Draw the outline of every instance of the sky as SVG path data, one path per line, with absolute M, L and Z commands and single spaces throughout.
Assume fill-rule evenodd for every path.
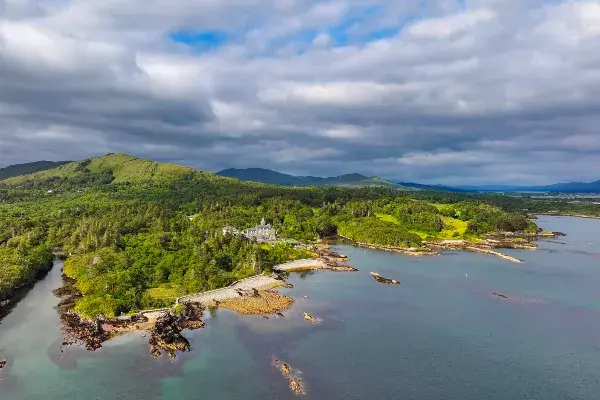
M 600 179 L 600 1 L 519 0 L 351 0 L 0 0 L 0 166 L 39 160 L 75 160 L 117 152 L 214 171 L 226 168 L 264 167 L 292 174 L 330 176 L 354 172 L 405 181 L 448 184 L 543 184 L 564 181 L 591 181 Z

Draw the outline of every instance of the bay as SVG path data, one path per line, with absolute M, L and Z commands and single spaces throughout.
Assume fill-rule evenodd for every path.
M 0 324 L 0 357 L 9 361 L 0 374 L 0 398 L 12 400 L 47 399 L 292 399 L 287 380 L 271 364 L 274 359 L 283 360 L 299 370 L 307 386 L 307 399 L 437 399 L 454 400 L 487 399 L 597 399 L 600 385 L 600 220 L 542 216 L 537 223 L 545 229 L 567 232 L 568 236 L 540 242 L 539 251 L 506 251 L 527 262 L 518 265 L 489 255 L 452 251 L 438 257 L 413 258 L 399 254 L 339 246 L 335 249 L 349 256 L 359 273 L 317 272 L 289 277 L 294 289 L 281 289 L 297 300 L 284 319 L 239 316 L 224 309 L 206 317 L 207 328 L 186 333 L 193 350 L 173 360 L 163 357 L 154 360 L 148 353 L 147 339 L 137 333 L 116 338 L 94 354 L 72 346 L 61 349 L 62 339 L 54 306 L 59 302 L 50 292 L 60 285 L 60 264 L 24 298 Z M 371 270 L 401 281 L 399 286 L 380 285 L 368 275 Z M 322 322 L 313 326 L 302 319 L 303 311 L 319 317 Z M 506 295 L 507 299 L 493 295 L 494 291 Z

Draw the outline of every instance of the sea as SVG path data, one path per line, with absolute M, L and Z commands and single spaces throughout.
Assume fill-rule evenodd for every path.
M 541 215 L 537 222 L 544 229 L 565 232 L 567 236 L 539 242 L 539 250 L 506 250 L 526 263 L 514 263 L 485 254 L 449 251 L 439 256 L 417 257 L 340 245 L 334 249 L 350 257 L 350 264 L 360 270 L 354 273 L 323 271 L 290 275 L 294 289 L 280 289 L 296 299 L 294 306 L 280 318 L 265 319 L 260 316 L 241 316 L 225 309 L 206 313 L 206 328 L 185 332 L 193 350 L 174 359 L 150 357 L 146 334 L 138 332 L 112 339 L 94 353 L 75 346 L 64 346 L 51 289 L 61 286 L 60 261 L 0 323 L 0 358 L 8 361 L 0 373 L 0 399 L 5 400 L 105 400 L 140 399 L 173 400 L 294 399 L 298 397 L 289 391 L 289 381 L 274 364 L 276 359 L 289 364 L 306 389 L 305 399 L 430 400 L 591 400 L 600 399 L 600 220 Z M 398 286 L 378 284 L 368 273 L 372 271 L 401 282 Z M 305 311 L 319 319 L 315 326 L 302 318 Z

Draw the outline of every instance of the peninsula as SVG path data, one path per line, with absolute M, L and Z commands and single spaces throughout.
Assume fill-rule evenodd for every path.
M 72 162 L 31 174 L 13 177 L 0 182 L 0 301 L 5 304 L 13 299 L 16 290 L 33 282 L 52 266 L 53 255 L 65 258 L 64 271 L 72 296 L 63 305 L 83 320 L 112 319 L 146 310 L 172 307 L 177 300 L 193 294 L 224 288 L 220 293 L 230 293 L 236 283 L 250 277 L 268 285 L 265 274 L 277 273 L 277 267 L 298 259 L 312 259 L 320 257 L 318 243 L 327 239 L 344 238 L 360 246 L 402 252 L 413 255 L 433 255 L 444 249 L 462 249 L 502 256 L 495 248 L 535 248 L 534 240 L 540 236 L 553 234 L 540 231 L 528 213 L 515 211 L 524 200 L 454 193 L 409 191 L 392 187 L 286 187 L 241 181 L 177 165 L 144 160 L 123 154 L 109 154 L 101 157 Z M 344 271 L 353 269 L 330 259 L 322 268 Z M 262 284 L 240 289 L 265 290 Z M 195 295 L 196 301 L 205 302 L 206 295 Z

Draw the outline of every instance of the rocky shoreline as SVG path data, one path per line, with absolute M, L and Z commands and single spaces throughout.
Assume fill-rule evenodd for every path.
M 275 268 L 271 276 L 259 275 L 236 282 L 227 287 L 206 292 L 181 297 L 177 299 L 174 308 L 141 311 L 136 314 L 124 317 L 108 318 L 101 316 L 92 320 L 85 320 L 73 310 L 77 300 L 83 296 L 74 285 L 76 281 L 63 274 L 63 286 L 53 291 L 54 295 L 61 299 L 57 307 L 63 331 L 66 337 L 62 345 L 80 344 L 88 350 L 94 351 L 102 347 L 102 343 L 122 333 L 139 330 L 150 331 L 150 353 L 154 356 L 160 356 L 164 350 L 170 357 L 175 357 L 177 351 L 185 352 L 190 350 L 190 344 L 182 334 L 184 329 L 198 329 L 205 326 L 202 318 L 205 307 L 224 308 L 246 315 L 261 315 L 266 318 L 271 314 L 284 318 L 282 312 L 290 308 L 294 301 L 291 297 L 281 294 L 272 288 L 279 286 L 291 287 L 280 274 L 287 272 L 308 270 L 357 271 L 343 263 L 348 257 L 326 250 L 318 260 L 308 259 L 287 263 Z
M 367 248 L 367 249 L 384 251 L 401 253 L 406 255 L 418 257 L 423 256 L 434 256 L 439 255 L 439 253 L 429 248 L 418 248 L 414 247 L 408 248 L 394 246 L 384 245 L 377 245 L 360 242 L 356 242 L 352 241 L 352 245 L 362 248 Z M 346 240 L 350 240 L 349 238 L 343 238 Z
M 507 255 L 495 250 L 496 249 L 507 249 L 536 250 L 539 246 L 533 241 L 543 238 L 555 238 L 567 235 L 561 232 L 542 231 L 541 229 L 534 233 L 524 232 L 500 232 L 486 235 L 482 240 L 476 241 L 461 239 L 435 240 L 423 242 L 423 247 L 418 248 L 414 247 L 410 248 L 406 248 L 394 246 L 378 245 L 356 242 L 346 237 L 340 236 L 341 239 L 348 241 L 355 246 L 375 250 L 395 252 L 418 257 L 440 255 L 439 251 L 469 251 L 492 255 L 516 263 L 521 263 L 524 261 L 515 257 Z
M 189 351 L 189 343 L 181 333 L 185 329 L 198 329 L 204 326 L 202 318 L 205 307 L 223 307 L 242 314 L 261 315 L 267 319 L 271 313 L 283 317 L 282 312 L 290 308 L 294 301 L 291 297 L 283 295 L 272 289 L 277 286 L 292 287 L 284 279 L 284 273 L 314 270 L 349 271 L 358 270 L 346 264 L 348 257 L 333 251 L 326 245 L 316 248 L 319 258 L 293 261 L 275 266 L 273 275 L 259 275 L 239 281 L 227 287 L 206 292 L 183 296 L 177 299 L 174 308 L 143 311 L 132 316 L 112 318 L 105 318 L 101 316 L 93 321 L 85 320 L 72 311 L 78 298 L 82 296 L 74 286 L 75 281 L 63 275 L 64 286 L 54 291 L 55 295 L 61 298 L 57 307 L 64 331 L 68 338 L 63 344 L 82 343 L 85 348 L 92 351 L 102 347 L 102 343 L 121 333 L 137 330 L 146 330 L 151 332 L 149 343 L 152 355 L 159 356 L 163 350 L 172 358 L 177 351 Z M 493 255 L 511 262 L 522 263 L 521 259 L 498 252 L 494 249 L 502 248 L 536 250 L 538 246 L 533 241 L 540 238 L 554 238 L 565 234 L 558 232 L 539 231 L 535 233 L 514 233 L 506 232 L 491 234 L 479 241 L 461 240 L 440 240 L 423 242 L 423 247 L 407 248 L 352 242 L 355 246 L 369 249 L 396 252 L 413 256 L 425 256 L 440 255 L 439 251 L 452 251 L 457 250 L 470 251 Z M 371 273 L 372 277 L 380 283 L 396 285 L 399 281 L 382 277 L 375 273 Z M 304 318 L 313 323 L 317 320 L 306 313 Z

